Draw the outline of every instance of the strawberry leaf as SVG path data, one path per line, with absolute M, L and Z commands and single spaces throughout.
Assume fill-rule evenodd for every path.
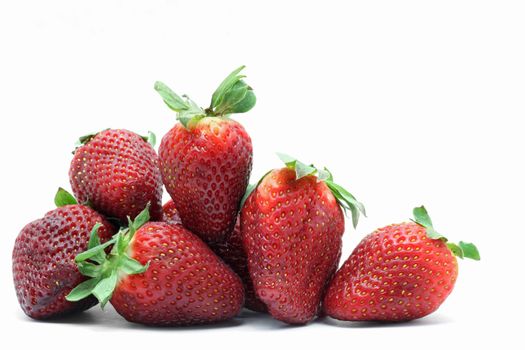
M 130 229 L 133 235 L 141 226 L 142 226 L 147 222 L 149 221 L 150 217 L 149 213 L 150 203 L 148 203 L 145 209 L 140 212 L 131 223 Z
M 95 257 L 101 253 L 103 250 L 116 242 L 116 237 L 115 237 L 110 240 L 102 244 L 87 250 L 82 253 L 78 254 L 75 258 L 75 262 L 81 262 L 92 258 Z
M 78 204 L 77 200 L 74 197 L 74 196 L 67 191 L 61 187 L 59 187 L 55 196 L 54 201 L 56 206 L 58 207 L 62 207 L 66 205 L 73 205 Z
M 129 274 L 139 274 L 145 272 L 149 266 L 149 261 L 146 265 L 142 265 L 141 263 L 134 259 L 126 255 L 123 255 L 120 263 L 120 267 L 124 273 Z
M 420 206 L 413 209 L 413 213 L 416 224 L 417 223 L 424 227 L 433 227 L 432 222 L 429 215 L 424 206 Z
M 93 227 L 90 234 L 90 237 L 88 245 L 88 249 L 94 248 L 99 245 L 101 244 L 98 234 L 98 229 L 102 226 L 100 223 L 96 223 Z M 100 250 L 98 253 L 90 257 L 90 261 L 91 260 L 100 264 L 105 260 L 106 256 L 106 254 L 104 250 Z
M 92 294 L 93 290 L 97 285 L 99 281 L 99 279 L 92 278 L 94 279 L 89 279 L 83 282 L 78 285 L 73 289 L 71 291 L 65 298 L 69 301 L 72 302 L 78 301 L 87 297 Z
M 116 286 L 118 278 L 117 272 L 113 271 L 108 277 L 104 278 L 98 282 L 94 288 L 93 288 L 91 293 L 97 298 L 103 308 L 111 297 Z
M 82 275 L 90 277 L 97 277 L 99 276 L 101 271 L 101 267 L 100 265 L 96 265 L 85 261 L 77 262 L 77 266 Z
M 159 81 L 155 82 L 154 88 L 160 95 L 163 99 L 166 105 L 171 109 L 176 112 L 181 112 L 190 108 L 185 101 L 166 85 Z
M 289 168 L 294 169 L 296 164 L 297 160 L 291 156 L 290 156 L 286 154 L 277 152 L 277 155 L 284 164 Z
M 414 219 L 410 219 L 414 222 L 425 228 L 426 234 L 429 238 L 434 239 L 439 239 L 446 243 L 448 247 L 454 255 L 462 259 L 467 258 L 475 260 L 480 260 L 480 255 L 478 250 L 476 246 L 472 243 L 466 243 L 460 240 L 459 244 L 448 242 L 448 239 L 443 235 L 437 232 L 433 227 L 432 222 L 428 213 L 424 206 L 420 206 L 413 209 Z
M 464 253 L 462 248 L 458 245 L 454 243 L 448 242 L 447 243 L 447 247 L 451 250 L 454 255 L 462 259 L 464 258 Z
M 152 131 L 148 131 L 148 135 L 146 136 L 141 136 L 142 139 L 147 142 L 154 148 L 156 144 L 156 136 Z
M 184 94 L 183 98 L 179 96 L 166 85 L 158 80 L 153 87 L 160 95 L 167 106 L 174 111 L 177 112 L 177 119 L 182 123 L 185 128 L 189 128 L 191 123 L 195 123 L 206 116 L 206 112 Z
M 464 257 L 478 261 L 480 260 L 480 254 L 476 246 L 472 243 L 468 243 L 461 241 L 460 240 L 459 245 L 464 253 Z
M 256 102 L 256 98 L 251 87 L 246 84 L 242 79 L 246 77 L 245 75 L 241 75 L 239 74 L 246 66 L 241 66 L 228 75 L 221 83 L 212 96 L 212 99 L 209 110 L 211 110 L 214 115 L 221 116 L 237 113 L 243 113 L 248 111 L 253 108 Z
M 357 201 L 355 197 L 349 192 L 341 186 L 333 182 L 333 180 L 325 180 L 326 185 L 329 187 L 332 193 L 338 202 L 345 211 L 347 210 L 351 211 L 353 227 L 356 228 L 361 213 L 366 217 L 366 211 L 364 206 L 361 202 Z

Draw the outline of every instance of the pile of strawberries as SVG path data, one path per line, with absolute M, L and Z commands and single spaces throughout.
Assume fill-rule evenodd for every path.
M 123 129 L 109 129 L 80 138 L 70 166 L 69 177 L 74 196 L 60 188 L 55 197 L 57 208 L 25 226 L 17 237 L 13 252 L 13 279 L 18 300 L 24 312 L 34 319 L 45 319 L 85 310 L 99 303 L 103 306 L 108 302 L 128 321 L 151 325 L 175 326 L 216 322 L 235 317 L 243 306 L 291 324 L 305 324 L 321 314 L 342 320 L 405 321 L 425 316 L 436 310 L 452 291 L 458 272 L 456 256 L 479 260 L 479 252 L 472 243 L 453 244 L 436 231 L 424 207 L 414 208 L 414 221 L 383 227 L 366 236 L 338 271 L 345 225 L 344 214 L 349 211 L 354 228 L 365 208 L 352 194 L 336 183 L 330 171 L 306 164 L 284 154 L 278 154 L 286 166 L 268 172 L 254 185 L 249 185 L 252 162 L 252 142 L 245 129 L 229 116 L 249 111 L 257 102 L 253 90 L 245 82 L 240 67 L 225 79 L 213 95 L 210 107 L 204 110 L 186 96 L 181 97 L 159 81 L 154 85 L 168 107 L 177 113 L 178 123 L 163 137 L 158 154 L 154 151 L 155 135 L 144 137 Z M 172 199 L 162 207 L 163 184 Z

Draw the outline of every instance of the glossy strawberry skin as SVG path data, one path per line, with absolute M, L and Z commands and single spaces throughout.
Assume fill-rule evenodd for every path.
M 163 181 L 178 210 L 184 226 L 202 238 L 206 242 L 221 242 L 233 229 L 239 209 L 240 202 L 246 190 L 252 166 L 252 146 L 250 138 L 242 126 L 235 121 L 226 118 L 206 117 L 201 120 L 189 131 L 179 123 L 167 133 L 163 138 L 159 148 L 159 154 Z
M 328 289 L 324 302 L 324 309 L 327 315 L 341 320 L 372 321 L 406 321 L 423 317 L 435 311 L 447 297 L 454 287 L 458 272 L 456 259 L 443 241 L 428 238 L 424 227 L 414 223 L 402 223 L 381 228 L 364 238 L 341 268 L 336 274 Z
M 221 321 L 231 318 L 238 314 L 243 304 L 243 288 L 240 280 L 223 261 L 218 258 L 203 241 L 180 225 L 172 225 L 162 222 L 148 222 L 137 231 L 130 245 L 131 257 L 143 264 L 150 262 L 149 268 L 143 274 L 127 275 L 120 280 L 110 301 L 118 313 L 129 321 L 150 325 L 167 326 L 199 324 Z
M 336 200 L 325 183 L 312 176 L 307 176 L 295 181 L 295 173 L 292 169 L 282 168 L 269 173 L 247 199 L 241 214 L 241 225 L 243 245 L 247 254 L 249 270 L 258 298 L 264 302 L 273 317 L 285 322 L 295 324 L 303 324 L 314 318 L 318 313 L 325 286 L 335 271 L 340 258 L 344 225 L 343 213 Z
M 82 205 L 68 205 L 48 212 L 43 218 L 34 221 L 25 226 L 16 239 L 12 257 L 13 278 L 18 300 L 24 312 L 29 316 L 36 319 L 44 319 L 81 311 L 87 309 L 96 304 L 96 299 L 92 297 L 73 303 L 66 301 L 65 296 L 78 284 L 86 279 L 78 270 L 74 260 L 76 255 L 87 249 L 91 229 L 97 222 L 102 224 L 98 232 L 102 241 L 109 239 L 114 232 L 113 227 L 99 214 L 90 208 Z
M 127 223 L 127 216 L 133 218 L 150 203 L 150 211 L 153 219 L 161 219 L 162 213 L 162 181 L 159 166 L 158 157 L 153 147 L 140 136 L 132 132 L 121 129 L 109 129 L 101 132 L 75 151 L 69 171 L 70 182 L 75 196 L 80 203 L 88 202 L 98 211 L 108 217 L 116 218 L 123 223 Z
M 261 312 L 265 312 L 266 308 L 265 304 L 257 298 L 249 272 L 248 267 L 248 260 L 242 243 L 242 239 L 240 227 L 240 218 L 238 217 L 233 231 L 226 240 L 225 242 L 209 245 L 212 249 L 225 263 L 229 265 L 232 269 L 242 280 L 245 293 L 245 307 L 254 311 Z
M 245 307 L 254 311 L 263 312 L 267 309 L 265 306 L 256 296 L 249 273 L 247 263 L 247 258 L 242 243 L 240 227 L 240 218 L 238 217 L 233 231 L 224 242 L 218 243 L 213 243 L 208 246 L 242 279 L 245 295 Z M 163 221 L 172 225 L 182 225 L 178 212 L 172 200 L 163 205 Z
M 170 200 L 164 204 L 163 207 L 163 220 L 161 221 L 174 225 L 182 225 L 182 221 L 181 221 L 179 213 L 173 201 L 171 200 Z

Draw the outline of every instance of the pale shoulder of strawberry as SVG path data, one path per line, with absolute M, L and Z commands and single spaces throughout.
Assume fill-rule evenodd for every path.
M 159 81 L 155 83 L 154 88 L 160 95 L 168 107 L 177 113 L 177 118 L 185 128 L 191 129 L 202 119 L 206 117 L 227 117 L 232 114 L 244 113 L 253 108 L 256 102 L 256 98 L 252 88 L 246 84 L 243 79 L 247 76 L 239 74 L 246 66 L 241 66 L 228 75 L 213 94 L 210 106 L 205 109 L 200 107 L 186 95 L 180 96 L 163 83 Z
M 322 169 L 317 168 L 312 164 L 306 164 L 289 155 L 282 153 L 277 153 L 277 156 L 283 161 L 287 168 L 294 170 L 296 175 L 296 181 L 307 176 L 312 176 L 317 177 L 317 180 L 325 183 L 330 190 L 345 213 L 346 215 L 350 211 L 352 219 L 352 222 L 354 229 L 357 225 L 361 214 L 366 217 L 366 210 L 364 205 L 359 201 L 350 192 L 340 185 L 334 182 L 333 174 L 325 167 Z M 241 202 L 241 208 L 248 197 L 257 187 L 261 182 L 271 171 L 263 175 L 263 176 L 256 185 L 249 185 L 245 194 Z
M 462 259 L 467 258 L 475 260 L 480 260 L 480 254 L 477 248 L 473 243 L 469 243 L 461 241 L 457 243 L 449 242 L 447 238 L 443 235 L 439 233 L 435 230 L 433 226 L 432 221 L 425 207 L 421 206 L 413 209 L 413 213 L 414 219 L 411 219 L 412 221 L 425 228 L 426 234 L 429 238 L 443 241 L 452 252 L 456 256 Z

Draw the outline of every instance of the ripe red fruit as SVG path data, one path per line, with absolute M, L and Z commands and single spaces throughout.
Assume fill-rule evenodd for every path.
M 107 129 L 96 134 L 85 136 L 79 139 L 81 145 L 75 150 L 69 172 L 70 181 L 74 194 L 80 203 L 89 203 L 96 210 L 108 217 L 116 218 L 123 223 L 127 222 L 127 216 L 134 217 L 150 203 L 153 218 L 158 219 L 162 218 L 162 183 L 158 158 L 151 144 L 142 137 L 132 132 L 121 129 Z M 154 135 L 150 134 L 150 141 L 154 141 Z
M 169 200 L 168 202 L 163 205 L 163 220 L 161 221 L 174 225 L 178 225 L 182 224 L 178 211 L 173 201 Z
M 244 306 L 252 310 L 262 312 L 266 310 L 265 305 L 256 297 L 252 282 L 249 273 L 247 263 L 247 258 L 242 245 L 240 226 L 240 220 L 238 216 L 234 229 L 224 242 L 210 244 L 210 247 L 242 280 L 245 292 L 245 301 Z M 163 205 L 163 221 L 173 225 L 180 225 L 181 221 L 175 206 L 172 200 Z
M 254 311 L 262 312 L 266 312 L 266 306 L 261 300 L 257 298 L 249 272 L 248 267 L 248 260 L 242 243 L 242 239 L 240 227 L 240 218 L 238 217 L 233 231 L 225 242 L 212 244 L 210 247 L 219 257 L 223 259 L 242 280 L 245 292 L 245 307 Z
M 205 110 L 199 107 L 187 97 L 183 99 L 161 82 L 155 83 L 155 88 L 163 98 L 168 107 L 177 112 L 177 119 L 181 122 L 173 127 L 163 138 L 159 148 L 159 153 L 163 183 L 178 209 L 183 225 L 209 243 L 222 242 L 233 229 L 239 209 L 240 202 L 246 190 L 252 166 L 252 145 L 250 137 L 239 123 L 229 118 L 230 114 L 247 112 L 255 105 L 255 96 L 251 88 L 244 83 L 243 76 L 238 74 L 243 67 L 240 67 L 226 78 L 213 95 L 211 106 Z
M 331 175 L 326 169 L 320 170 L 302 163 L 287 156 L 280 155 L 288 167 L 275 170 L 265 175 L 256 188 L 248 197 L 241 212 L 241 225 L 243 245 L 247 256 L 250 275 L 258 298 L 266 305 L 271 315 L 275 318 L 288 323 L 301 324 L 308 322 L 317 315 L 325 286 L 337 268 L 341 252 L 344 218 L 341 207 L 352 210 L 354 226 L 356 226 L 360 211 L 364 213 L 364 207 L 349 193 L 340 186 L 334 183 Z
M 89 207 L 82 205 L 77 205 L 72 197 L 60 189 L 55 200 L 60 207 L 49 212 L 42 218 L 34 221 L 25 226 L 16 239 L 12 256 L 13 279 L 18 300 L 24 312 L 29 316 L 36 319 L 43 319 L 62 315 L 87 309 L 96 304 L 96 298 L 89 298 L 76 303 L 65 300 L 65 296 L 78 284 L 86 279 L 78 270 L 73 257 L 87 248 L 91 230 L 98 223 L 102 225 L 98 231 L 103 240 L 109 239 L 114 231 L 113 227 L 99 214 Z
M 415 222 L 391 225 L 377 230 L 363 239 L 337 273 L 328 288 L 324 301 L 324 309 L 327 315 L 341 320 L 378 321 L 406 321 L 423 317 L 435 311 L 443 302 L 453 289 L 458 273 L 456 256 L 465 257 L 479 260 L 479 254 L 474 244 L 462 242 L 457 245 L 449 242 L 433 229 L 431 221 L 424 207 L 414 208 Z
M 198 324 L 215 322 L 232 318 L 240 311 L 243 301 L 243 291 L 241 281 L 222 260 L 217 257 L 204 242 L 180 225 L 171 225 L 164 222 L 145 222 L 149 219 L 147 208 L 130 224 L 129 229 L 122 230 L 107 244 L 95 246 L 76 257 L 80 270 L 93 278 L 76 287 L 68 296 L 68 300 L 79 300 L 91 294 L 95 295 L 102 305 L 110 301 L 116 311 L 129 321 L 143 324 L 168 326 Z M 113 247 L 108 257 L 104 252 L 104 248 L 113 243 Z

